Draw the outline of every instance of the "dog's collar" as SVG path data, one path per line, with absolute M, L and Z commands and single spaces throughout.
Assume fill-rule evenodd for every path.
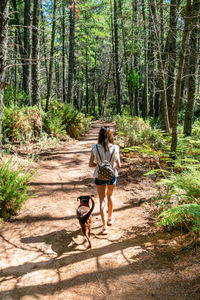
M 80 206 L 84 206 L 88 207 L 88 205 L 83 203 L 80 203 Z

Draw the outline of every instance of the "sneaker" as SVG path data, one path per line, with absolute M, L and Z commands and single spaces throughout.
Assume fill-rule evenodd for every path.
M 110 220 L 109 218 L 107 224 L 109 225 L 113 225 L 115 220 L 115 218 L 111 218 Z
M 107 235 L 109 233 L 108 230 L 109 229 L 102 229 L 102 233 L 103 235 Z

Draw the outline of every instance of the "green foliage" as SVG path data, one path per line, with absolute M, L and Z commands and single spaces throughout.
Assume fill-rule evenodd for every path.
M 124 116 L 120 117 L 116 117 L 116 122 L 118 134 L 121 138 L 122 143 L 123 141 L 124 147 L 130 147 L 136 145 L 143 145 L 144 143 L 153 147 L 164 147 L 166 143 L 163 143 L 163 137 L 164 133 L 159 129 L 152 129 L 148 123 L 143 120 L 144 119 L 137 117 Z
M 3 142 L 7 141 L 16 142 L 20 142 L 29 141 L 33 140 L 39 136 L 41 120 L 41 116 L 39 111 L 37 107 L 22 107 L 22 108 L 12 105 L 13 106 L 9 107 L 4 106 L 2 120 L 2 124 Z
M 183 172 L 180 174 L 175 174 L 170 177 L 171 178 L 165 179 L 161 179 L 157 184 L 161 185 L 165 185 L 167 188 L 167 194 L 170 195 L 177 193 L 181 194 L 184 199 L 187 200 L 193 201 L 197 198 L 200 198 L 200 171 L 195 169 L 191 169 L 193 170 Z
M 128 73 L 126 80 L 129 84 L 131 88 L 132 92 L 138 89 L 140 85 L 140 81 L 141 77 L 136 70 L 132 70 L 132 71 Z
M 29 190 L 28 185 L 33 175 L 33 169 L 30 169 L 24 173 L 23 169 L 18 166 L 16 167 L 14 163 L 10 160 L 8 162 L 3 164 L 0 170 L 0 217 L 8 219 L 17 212 L 20 208 L 22 203 L 27 200 L 29 196 L 27 191 Z
M 159 216 L 161 220 L 159 221 L 158 225 L 163 226 L 168 226 L 179 227 L 188 229 L 191 227 L 193 231 L 199 231 L 200 229 L 200 205 L 195 203 L 191 203 L 193 204 L 189 204 L 179 205 L 169 209 L 161 213 Z
M 85 131 L 89 126 L 91 122 L 90 117 L 86 118 L 83 114 L 74 109 L 71 105 L 67 105 L 63 103 L 56 101 L 52 101 L 50 107 L 50 108 L 44 119 L 44 128 L 47 133 L 51 136 L 63 139 L 66 139 L 67 135 L 73 138 L 79 138 Z
M 29 95 L 22 90 L 18 91 L 11 85 L 8 85 L 4 92 L 4 105 L 8 107 L 15 105 L 19 106 L 20 107 L 28 105 L 28 101 Z
M 43 118 L 43 130 L 51 137 L 67 140 L 65 139 L 69 136 L 75 138 L 79 138 L 91 124 L 91 118 L 89 117 L 87 118 L 76 110 L 70 105 L 65 104 L 57 101 L 52 101 L 49 112 L 46 114 L 42 112 L 36 107 L 18 107 L 13 105 L 9 107 L 4 106 L 2 122 L 3 142 L 9 144 L 9 142 L 29 142 L 38 139 L 40 136 L 41 122 L 41 118 Z

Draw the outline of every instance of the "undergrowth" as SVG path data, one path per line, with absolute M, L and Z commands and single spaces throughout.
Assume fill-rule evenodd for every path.
M 2 166 L 0 169 L 0 218 L 9 219 L 21 208 L 21 204 L 29 198 L 29 184 L 35 172 L 33 168 L 29 168 L 28 170 L 24 171 L 24 169 L 20 167 L 15 165 L 15 163 L 10 160 L 7 162 L 2 164 Z
M 150 205 L 146 204 L 153 218 L 156 218 L 158 225 L 165 227 L 170 226 L 174 228 L 183 228 L 197 232 L 200 232 L 200 170 L 199 166 L 200 158 L 200 128 L 198 119 L 194 124 L 193 129 L 193 133 L 191 137 L 184 137 L 181 125 L 178 129 L 179 134 L 178 138 L 177 157 L 175 161 L 170 158 L 170 149 L 171 137 L 167 135 L 159 129 L 151 127 L 149 121 L 145 122 L 143 119 L 136 117 L 133 118 L 124 116 L 121 118 L 116 118 L 116 123 L 118 135 L 118 141 L 122 147 L 122 151 L 127 153 L 136 152 L 143 154 L 154 159 L 158 168 L 150 170 L 144 175 L 152 176 L 158 186 L 158 193 L 157 197 L 152 198 Z

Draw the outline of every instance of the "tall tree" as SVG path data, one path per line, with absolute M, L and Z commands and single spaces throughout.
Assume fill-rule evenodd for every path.
M 150 15 L 152 19 L 152 23 L 154 31 L 155 38 L 157 51 L 159 68 L 160 72 L 160 77 L 161 79 L 159 81 L 162 88 L 163 109 L 164 121 L 166 131 L 168 134 L 170 130 L 169 127 L 168 111 L 167 104 L 166 88 L 165 83 L 165 77 L 161 49 L 160 37 L 159 36 L 157 22 L 157 17 L 155 7 L 155 1 L 153 0 L 149 0 Z
M 118 32 L 118 11 L 117 0 L 114 0 L 114 35 L 115 53 L 115 71 L 116 81 L 117 101 L 117 114 L 121 114 L 121 94 L 120 79 L 119 62 L 119 49 Z
M 63 0 L 62 7 L 62 96 L 63 102 L 66 102 L 66 88 L 65 71 L 65 40 L 66 36 L 65 31 L 65 3 Z
M 170 126 L 172 126 L 172 119 L 173 107 L 174 97 L 175 79 L 175 75 L 176 55 L 176 46 L 177 26 L 178 17 L 177 13 L 178 7 L 180 0 L 171 0 L 170 7 L 170 20 L 168 38 L 168 61 L 167 82 L 167 94 L 168 110 Z
M 50 56 L 49 69 L 48 80 L 47 91 L 46 108 L 46 113 L 49 110 L 50 104 L 51 91 L 53 70 L 54 54 L 54 45 L 55 39 L 56 21 L 56 14 L 57 4 L 57 0 L 54 0 L 53 9 L 53 16 L 52 25 L 51 42 Z
M 30 73 L 29 61 L 30 57 L 30 34 L 31 16 L 31 0 L 25 0 L 24 3 L 24 51 L 23 58 L 25 63 L 23 73 L 24 71 L 23 80 L 23 90 L 27 92 L 29 92 L 30 88 L 29 89 Z
M 154 30 L 152 17 L 153 13 L 154 12 L 150 13 L 149 14 L 149 19 L 148 17 L 149 22 L 148 35 L 148 82 L 149 106 L 149 114 L 152 118 L 154 115 L 154 91 L 155 87 L 154 86 L 155 80 L 154 76 L 155 64 L 154 45 Z M 151 4 L 151 11 L 155 9 L 154 4 L 153 6 L 152 0 L 150 0 L 149 4 L 148 2 L 149 7 Z
M 172 156 L 174 156 L 176 151 L 177 145 L 177 134 L 178 118 L 179 106 L 180 96 L 181 82 L 184 60 L 186 45 L 187 40 L 189 31 L 190 16 L 191 4 L 191 0 L 187 0 L 185 10 L 185 14 L 184 31 L 183 33 L 181 45 L 179 57 L 179 61 L 177 77 L 176 82 L 176 86 L 174 102 L 173 114 L 172 123 L 172 137 L 171 148 Z
M 134 69 L 137 73 L 138 71 L 138 52 L 139 54 L 138 47 L 138 1 L 136 0 L 134 0 L 133 3 L 132 7 L 133 9 L 134 29 L 135 27 L 134 34 L 134 46 L 135 50 L 134 61 Z M 138 116 L 139 116 L 139 111 L 138 94 L 138 88 L 135 88 L 134 93 L 134 105 L 135 115 Z
M 74 54 L 75 40 L 75 17 L 76 1 L 74 0 L 70 0 L 70 4 L 69 9 L 70 9 L 69 22 L 70 26 L 69 31 L 69 49 L 68 68 L 68 86 L 67 101 L 68 103 L 72 103 L 73 95 L 74 75 L 74 71 L 75 65 L 74 67 L 75 58 Z
M 32 105 L 36 105 L 40 108 L 41 108 L 40 89 L 40 0 L 34 0 L 33 17 L 33 23 L 32 21 L 33 26 L 32 31 Z
M 1 0 L 0 5 L 0 160 L 2 157 L 2 119 L 3 101 L 3 97 L 5 85 L 4 78 L 6 53 L 7 49 L 8 26 L 8 22 L 9 4 L 9 0 Z
M 199 16 L 200 4 L 199 0 L 195 0 L 193 1 L 192 14 L 191 22 L 190 24 L 191 28 L 190 41 L 189 45 L 190 49 L 189 64 L 189 68 L 188 89 L 188 96 L 185 114 L 184 129 L 184 133 L 186 136 L 190 136 L 192 132 L 192 126 L 194 110 L 195 97 L 196 85 L 196 74 L 198 58 L 198 20 Z
M 148 110 L 148 72 L 147 55 L 148 53 L 147 48 L 147 44 L 146 27 L 146 21 L 145 8 L 145 4 L 144 0 L 142 0 L 142 9 L 143 25 L 143 29 L 144 39 L 143 37 L 144 43 L 144 82 L 143 97 L 142 114 L 143 118 L 147 118 Z

